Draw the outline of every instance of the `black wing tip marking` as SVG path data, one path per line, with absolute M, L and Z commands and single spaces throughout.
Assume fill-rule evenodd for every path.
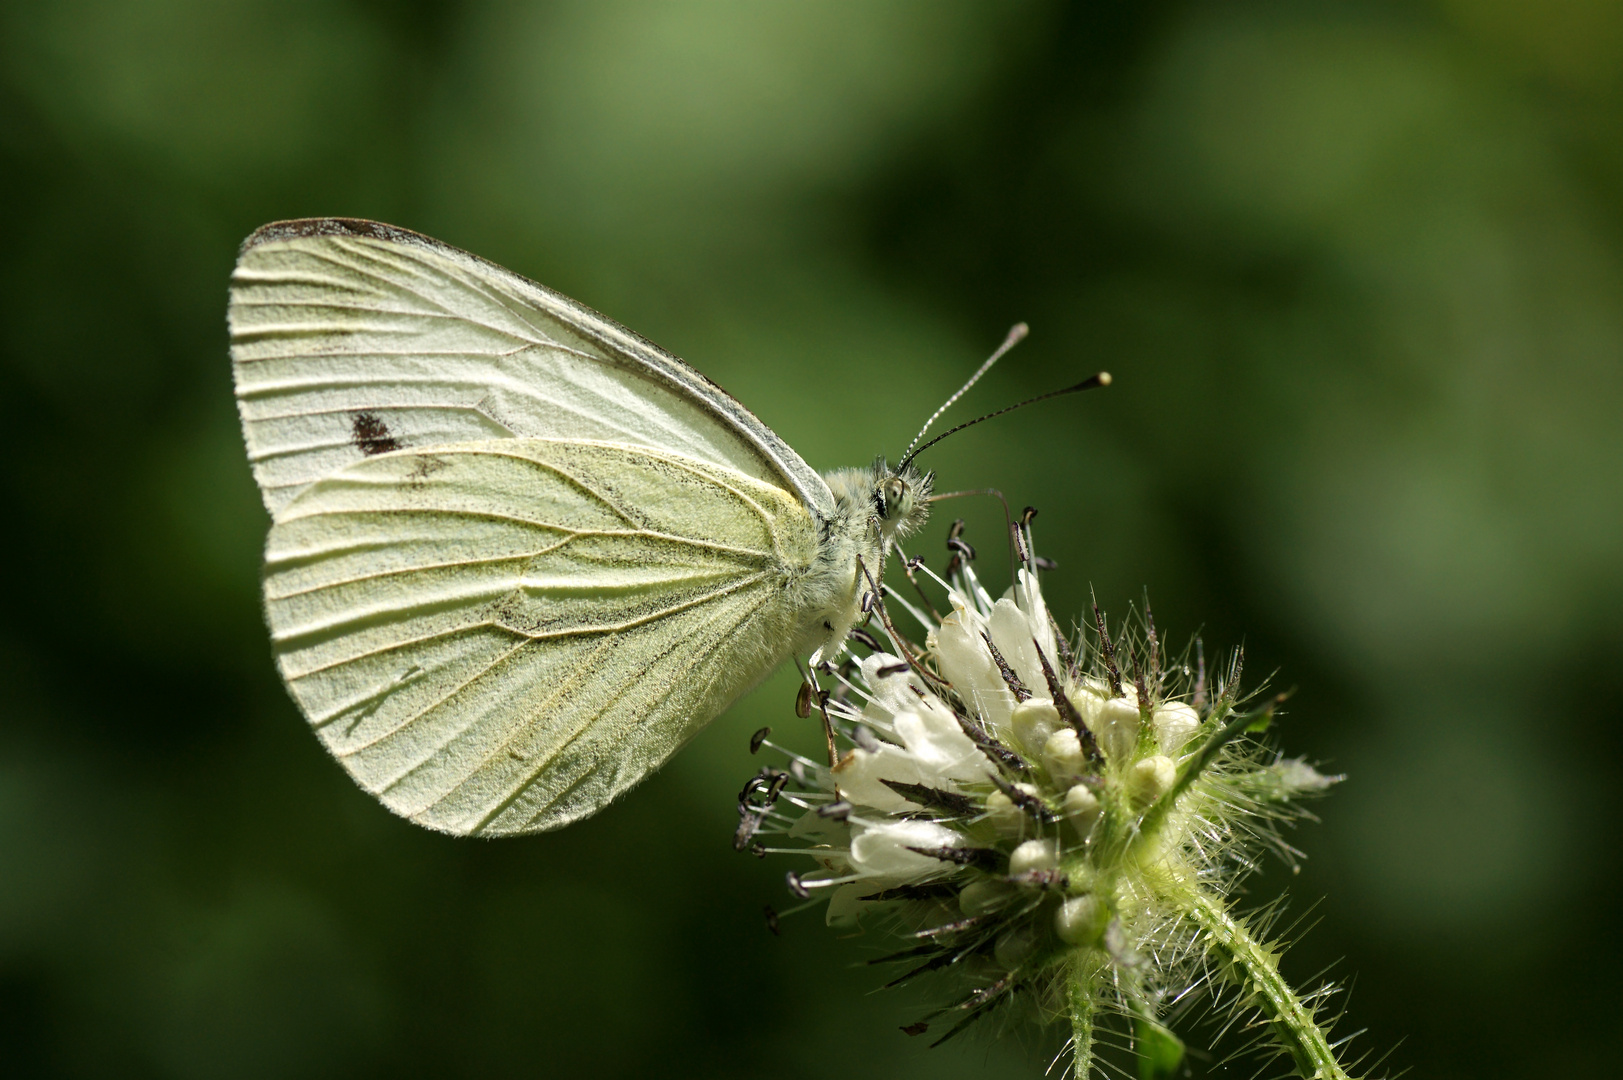
M 243 241 L 239 250 L 239 256 L 264 243 L 318 236 L 340 236 L 372 238 L 397 243 L 454 251 L 459 250 L 417 232 L 380 222 L 364 219 L 332 217 L 318 217 L 286 220 L 269 223 L 258 228 Z

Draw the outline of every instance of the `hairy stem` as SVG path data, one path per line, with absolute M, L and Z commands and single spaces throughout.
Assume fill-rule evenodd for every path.
M 1252 1001 L 1270 1022 L 1280 1046 L 1291 1055 L 1300 1076 L 1313 1080 L 1349 1080 L 1312 1009 L 1305 1006 L 1277 970 L 1277 953 L 1252 937 L 1242 924 L 1227 912 L 1221 902 L 1196 889 L 1189 894 L 1189 914 L 1211 940 L 1214 953 L 1229 961 L 1234 969 L 1229 978 L 1251 994 Z
M 1069 1009 L 1071 1018 L 1074 1080 L 1088 1080 L 1092 1070 L 1095 1015 L 1095 993 L 1099 970 L 1097 954 L 1092 949 L 1078 949 L 1073 957 L 1067 983 Z

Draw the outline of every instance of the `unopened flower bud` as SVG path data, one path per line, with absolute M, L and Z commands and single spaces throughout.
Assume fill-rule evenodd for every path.
M 1096 896 L 1089 894 L 1066 899 L 1056 912 L 1055 929 L 1058 936 L 1068 944 L 1077 945 L 1095 944 L 1099 941 L 1108 922 L 1109 910 Z
M 1032 839 L 1019 844 L 1010 855 L 1009 864 L 1009 873 L 1012 878 L 1032 871 L 1054 870 L 1058 865 L 1058 842 L 1054 839 Z
M 980 878 L 964 887 L 960 892 L 958 899 L 960 910 L 967 916 L 980 915 L 999 907 L 1015 894 L 1016 888 L 1007 882 L 992 878 Z
M 1162 753 L 1174 756 L 1193 735 L 1200 725 L 1199 715 L 1191 706 L 1183 702 L 1163 702 L 1156 707 L 1152 716 L 1152 722 Z
M 1000 834 L 1006 836 L 1020 835 L 1025 823 L 1024 814 L 1007 795 L 1000 791 L 995 791 L 986 797 L 984 805 L 989 821 Z
M 1112 698 L 1104 701 L 1099 707 L 1093 723 L 1093 730 L 1100 747 L 1109 759 L 1118 763 L 1128 759 L 1135 750 L 1140 726 L 1140 717 L 1137 705 L 1125 698 Z
M 1011 716 L 1011 726 L 1016 738 L 1028 752 L 1036 752 L 1042 749 L 1049 738 L 1060 726 L 1060 715 L 1052 701 L 1047 698 L 1033 697 L 1016 705 Z
M 1100 804 L 1095 794 L 1086 786 L 1077 783 L 1068 790 L 1063 801 L 1063 811 L 1078 833 L 1085 838 L 1091 830 L 1100 813 Z
M 1129 772 L 1128 785 L 1136 801 L 1146 804 L 1153 802 L 1170 789 L 1176 780 L 1177 772 L 1176 765 L 1170 758 L 1163 755 L 1154 755 L 1135 762 Z
M 1073 779 L 1083 774 L 1085 761 L 1079 737 L 1073 729 L 1067 727 L 1056 731 L 1047 739 L 1042 752 L 1043 761 L 1051 776 L 1062 781 Z

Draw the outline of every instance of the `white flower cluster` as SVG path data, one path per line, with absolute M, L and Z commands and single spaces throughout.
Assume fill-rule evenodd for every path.
M 1011 594 L 991 603 L 982 590 L 948 592 L 952 608 L 926 640 L 926 649 L 958 700 L 949 705 L 942 687 L 890 652 L 876 652 L 861 661 L 856 692 L 868 698 L 861 708 L 835 706 L 842 719 L 868 730 L 829 772 L 830 787 L 853 808 L 844 821 L 850 840 L 843 854 L 823 856 L 823 874 L 802 879 L 802 885 L 843 880 L 829 901 L 829 921 L 850 920 L 878 892 L 950 878 L 972 878 L 971 907 L 979 908 L 1011 891 L 996 888 L 999 877 L 1022 880 L 1032 888 L 1051 888 L 1063 854 L 1084 846 L 1100 815 L 1099 791 L 1109 764 L 1121 766 L 1139 801 L 1149 802 L 1172 786 L 1176 769 L 1173 758 L 1200 725 L 1196 711 L 1184 702 L 1163 702 L 1148 711 L 1156 754 L 1138 755 L 1144 721 L 1133 685 L 1113 697 L 1105 680 L 1078 677 L 1060 657 L 1056 636 L 1034 574 L 1023 567 Z M 988 876 L 989 856 L 959 866 L 936 853 L 998 849 L 1011 842 L 1005 874 Z M 952 793 L 973 800 L 976 810 L 944 819 L 924 813 L 948 810 Z
M 1156 1020 L 1173 973 L 1142 970 L 1171 926 L 1194 934 L 1192 898 L 1233 883 L 1233 868 L 1222 866 L 1240 840 L 1265 835 L 1285 804 L 1330 782 L 1302 762 L 1262 763 L 1237 736 L 1266 722 L 1268 710 L 1238 714 L 1232 676 L 1209 693 L 1203 666 L 1163 665 L 1153 622 L 1131 641 L 1112 642 L 1102 616 L 1073 649 L 1046 608 L 1031 550 L 1028 518 L 1016 537 L 1024 559 L 1011 588 L 995 601 L 979 582 L 961 543 L 944 578 L 911 561 L 908 577 L 930 579 L 945 592 L 945 612 L 938 615 L 922 587 L 918 604 L 892 592 L 874 609 L 887 642 L 861 630 L 852 639 L 868 652 L 814 666 L 797 712 L 820 715 L 827 728 L 831 763 L 812 761 L 769 742 L 764 728 L 751 745 L 787 755 L 787 768 L 765 767 L 743 790 L 737 847 L 811 858 L 812 864 L 787 873 L 790 889 L 807 904 L 827 900 L 827 921 L 849 926 L 871 911 L 884 914 L 911 943 L 894 957 L 915 962 L 901 978 L 951 967 L 975 985 L 946 1036 L 1020 993 L 1051 1015 L 1077 1011 L 1075 987 L 1087 984 L 1098 1005 L 1137 1019 L 1139 1041 L 1157 1033 L 1181 1055 L 1181 1044 Z M 889 613 L 900 608 L 926 629 L 921 645 L 898 634 Z

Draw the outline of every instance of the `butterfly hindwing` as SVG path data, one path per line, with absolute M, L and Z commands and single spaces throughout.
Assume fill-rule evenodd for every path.
M 498 439 L 370 456 L 308 486 L 279 511 L 268 542 L 265 587 L 268 618 L 283 678 L 321 738 L 361 785 L 397 812 L 441 831 L 487 835 L 545 830 L 592 813 L 652 770 L 790 651 L 802 630 L 793 583 L 817 555 L 815 521 L 793 493 L 728 468 L 675 454 L 576 440 Z

